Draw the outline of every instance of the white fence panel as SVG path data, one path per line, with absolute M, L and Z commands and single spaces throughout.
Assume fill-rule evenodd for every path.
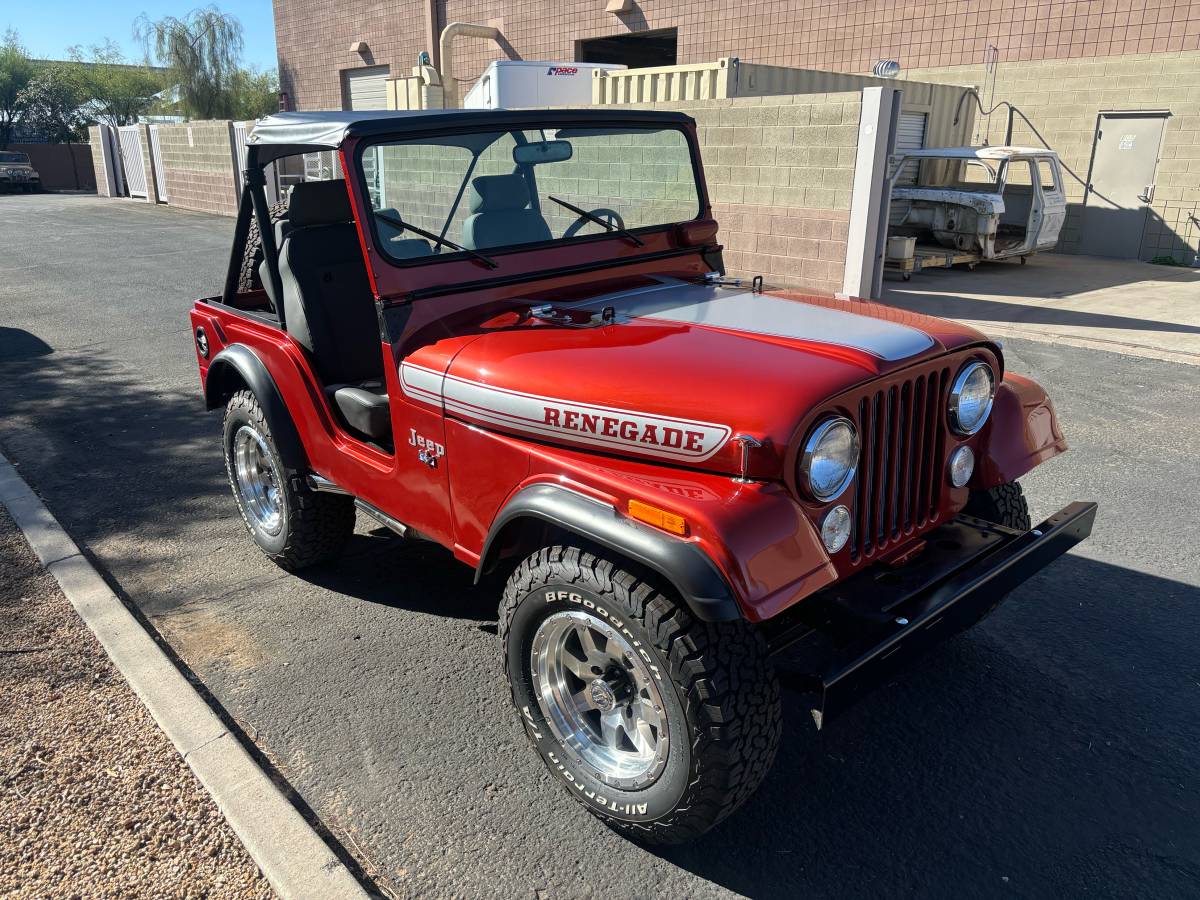
M 140 136 L 140 125 L 118 127 L 120 148 L 128 191 L 131 197 L 148 198 L 148 190 Z

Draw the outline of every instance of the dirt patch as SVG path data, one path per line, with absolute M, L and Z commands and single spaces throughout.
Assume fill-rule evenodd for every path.
M 274 895 L 207 793 L 138 700 L 48 574 L 44 572 L 8 514 L 0 509 L 0 680 L 0 896 L 21 898 L 159 896 L 198 898 L 266 898 Z

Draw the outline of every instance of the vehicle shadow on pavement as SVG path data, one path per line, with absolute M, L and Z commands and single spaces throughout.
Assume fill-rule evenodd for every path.
M 459 619 L 497 621 L 499 601 L 494 588 L 473 585 L 473 570 L 457 562 L 448 550 L 431 543 L 400 538 L 386 529 L 378 529 L 368 534 L 355 533 L 339 561 L 294 573 L 297 577 L 309 583 L 360 601 L 411 611 Z
M 695 845 L 662 852 L 666 860 L 750 897 L 900 895 L 960 897 L 1031 895 L 1180 896 L 1182 883 L 1200 884 L 1200 726 L 1195 640 L 1200 619 L 1200 588 L 1069 554 L 1026 585 L 978 629 L 950 642 L 818 734 L 808 716 L 806 697 L 785 691 L 786 734 L 774 769 L 760 790 L 738 813 Z

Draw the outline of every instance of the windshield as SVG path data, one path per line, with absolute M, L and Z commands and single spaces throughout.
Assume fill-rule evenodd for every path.
M 690 148 L 684 132 L 674 129 L 587 128 L 474 132 L 375 144 L 363 150 L 362 169 L 373 209 L 378 244 L 394 260 L 407 265 L 466 251 L 495 251 L 532 244 L 557 243 L 604 234 L 642 244 L 633 232 L 691 220 L 700 214 L 700 202 Z
M 11 152 L 0 152 L 0 163 L 10 163 L 29 164 L 29 158 L 25 153 Z

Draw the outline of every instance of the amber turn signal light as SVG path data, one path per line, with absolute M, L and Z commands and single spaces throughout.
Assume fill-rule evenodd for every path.
M 633 518 L 674 534 L 682 536 L 686 535 L 688 530 L 687 522 L 684 517 L 637 500 L 630 500 L 628 506 L 629 515 Z

